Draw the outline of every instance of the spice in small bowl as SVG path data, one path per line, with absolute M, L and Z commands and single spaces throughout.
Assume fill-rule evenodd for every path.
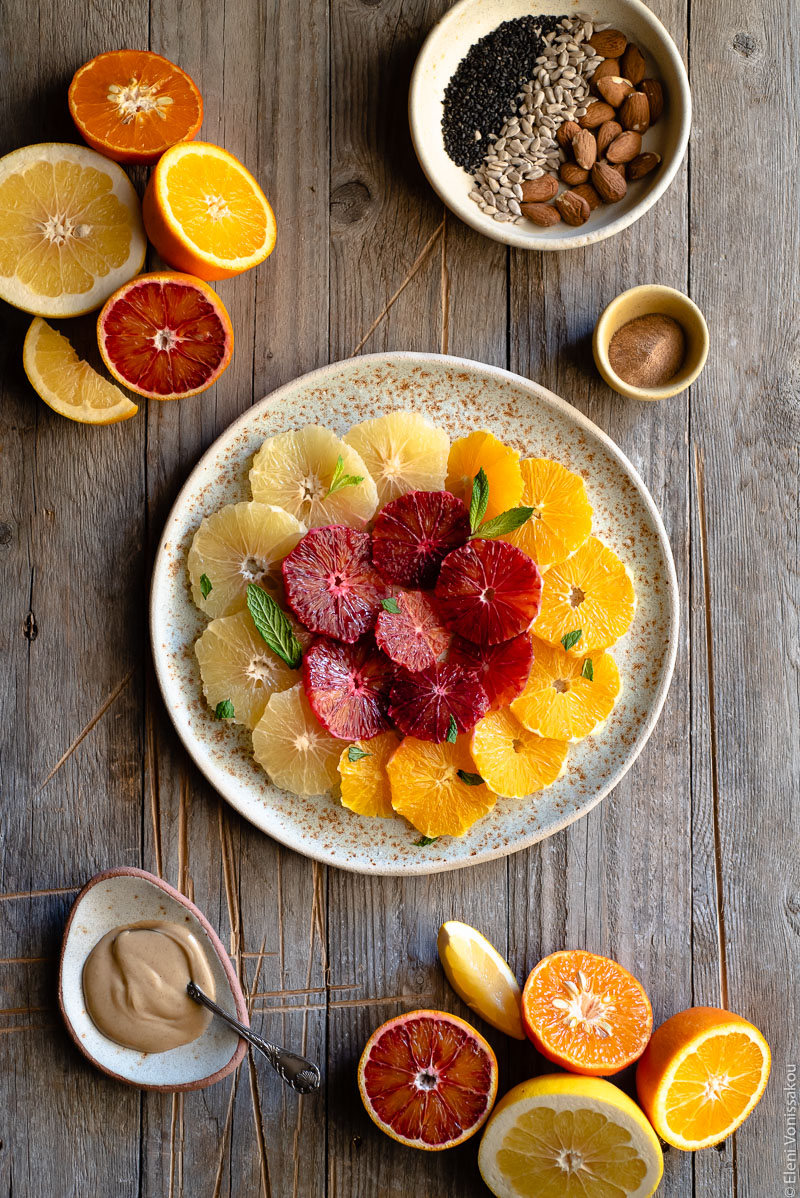
M 674 317 L 655 312 L 634 318 L 623 325 L 614 333 L 609 344 L 608 357 L 611 367 L 618 376 L 631 386 L 641 389 L 648 389 L 664 385 L 671 381 L 682 366 L 685 356 L 686 340 L 683 327 Z

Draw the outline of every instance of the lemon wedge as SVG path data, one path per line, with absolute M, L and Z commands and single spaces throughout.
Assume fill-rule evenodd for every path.
M 462 1000 L 485 1021 L 515 1039 L 522 1040 L 526 1039 L 520 1012 L 521 989 L 508 964 L 486 938 L 474 928 L 462 922 L 451 920 L 443 923 L 438 934 L 437 945 L 439 956 L 448 981 Z
M 25 339 L 23 351 L 23 365 L 29 380 L 38 394 L 53 410 L 73 421 L 101 425 L 106 425 L 128 419 L 137 413 L 138 407 L 118 388 L 98 374 L 87 362 L 81 360 L 67 338 L 37 316 L 32 322 Z

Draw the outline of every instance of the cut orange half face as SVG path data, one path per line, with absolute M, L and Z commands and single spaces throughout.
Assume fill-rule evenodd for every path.
M 201 142 L 183 142 L 171 147 L 161 157 L 148 184 L 143 205 L 143 215 L 148 236 L 163 259 L 171 266 L 206 280 L 216 280 L 236 275 L 259 264 L 272 252 L 276 238 L 276 223 L 272 209 L 258 183 L 242 163 L 221 147 Z

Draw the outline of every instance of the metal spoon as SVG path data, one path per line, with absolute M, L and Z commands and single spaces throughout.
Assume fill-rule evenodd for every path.
M 302 1094 L 312 1093 L 319 1089 L 321 1081 L 320 1071 L 316 1064 L 284 1048 L 274 1045 L 255 1034 L 251 1029 L 229 1014 L 208 997 L 194 982 L 190 981 L 187 986 L 187 992 L 192 999 L 201 1004 L 223 1019 L 253 1046 L 261 1051 L 284 1082 Z

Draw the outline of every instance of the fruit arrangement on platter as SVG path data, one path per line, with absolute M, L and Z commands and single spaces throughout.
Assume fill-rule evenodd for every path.
M 622 560 L 592 534 L 592 511 L 583 479 L 551 459 L 527 459 L 483 429 L 453 441 L 419 412 L 394 411 L 355 425 L 341 438 L 317 424 L 271 436 L 255 454 L 249 476 L 252 498 L 227 505 L 203 518 L 194 536 L 187 562 L 192 598 L 210 621 L 195 644 L 205 698 L 217 717 L 250 729 L 254 756 L 277 787 L 302 796 L 339 791 L 342 805 L 361 816 L 405 816 L 427 844 L 441 836 L 461 836 L 502 798 L 522 799 L 556 782 L 565 769 L 570 744 L 600 730 L 621 694 L 620 674 L 608 648 L 627 632 L 636 610 L 633 584 Z

